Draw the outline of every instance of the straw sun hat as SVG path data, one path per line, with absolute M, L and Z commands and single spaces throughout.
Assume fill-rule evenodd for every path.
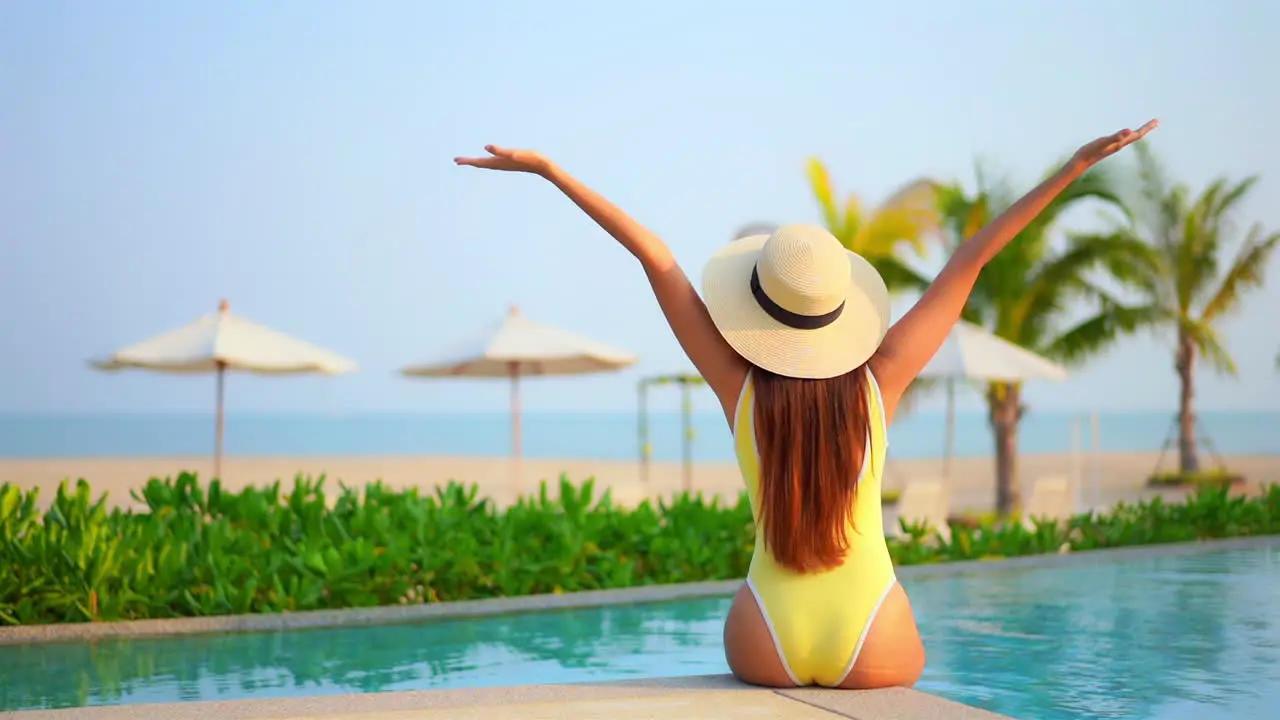
M 733 241 L 715 254 L 704 268 L 702 282 L 704 300 L 714 324 L 734 350 L 752 364 L 782 376 L 809 379 L 829 378 L 842 375 L 865 363 L 873 355 L 889 329 L 889 294 L 881 276 L 863 257 L 845 249 L 833 235 L 819 226 L 795 224 L 778 228 L 772 235 L 755 235 Z

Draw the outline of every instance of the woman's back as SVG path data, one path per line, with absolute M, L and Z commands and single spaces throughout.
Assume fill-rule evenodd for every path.
M 865 430 L 859 471 L 850 465 L 842 478 L 851 492 L 844 494 L 845 507 L 824 509 L 844 512 L 844 532 L 835 566 L 801 571 L 791 562 L 780 562 L 771 549 L 761 517 L 770 511 L 761 505 L 770 494 L 762 488 L 760 445 L 757 423 L 759 412 L 753 378 L 762 373 L 753 369 L 743 386 L 733 419 L 735 450 L 758 529 L 747 584 L 759 605 L 788 676 L 796 684 L 840 685 L 852 667 L 880 606 L 897 581 L 884 537 L 881 507 L 881 482 L 887 447 L 887 434 L 883 401 L 870 369 L 862 368 L 854 372 L 865 372 L 865 403 L 850 403 L 845 412 L 855 416 L 865 411 L 864 422 L 853 423 Z M 792 528 L 782 524 L 775 529 L 811 547 L 826 538 L 814 537 L 827 530 L 803 507 L 816 501 L 820 504 L 824 493 L 801 471 L 796 486 L 771 495 L 797 510 L 792 517 L 811 515 Z M 767 429 L 792 435 L 815 430 L 820 421 L 814 416 L 808 428 L 793 427 Z M 818 462 L 823 441 L 809 437 L 805 454 Z M 773 508 L 776 520 L 782 521 L 783 508 Z M 780 474 L 771 479 L 779 481 L 786 475 Z

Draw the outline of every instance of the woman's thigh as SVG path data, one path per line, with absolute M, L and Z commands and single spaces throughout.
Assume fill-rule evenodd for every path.
M 751 590 L 744 584 L 735 595 L 725 626 L 724 641 L 727 662 L 733 674 L 740 680 L 750 684 L 769 687 L 795 687 L 778 655 L 776 647 L 764 616 Z
M 911 687 L 917 682 L 924 668 L 926 656 L 908 597 L 900 584 L 895 583 L 876 614 L 854 666 L 840 687 L 848 689 L 869 689 L 894 686 Z

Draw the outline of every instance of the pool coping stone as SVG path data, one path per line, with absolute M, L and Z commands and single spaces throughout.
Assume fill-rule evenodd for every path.
M 736 579 L 554 594 L 549 594 L 424 604 L 293 612 L 86 623 L 64 623 L 0 627 L 0 646 L 186 635 L 261 632 L 403 624 L 452 619 L 580 609 L 730 596 L 741 587 L 743 579 Z M 1228 550 L 1280 546 L 1280 535 L 1140 546 L 1067 553 L 896 567 L 897 578 L 904 581 L 966 574 L 1059 568 L 1102 562 L 1131 561 Z
M 741 711 L 767 703 L 779 710 L 788 709 L 778 718 L 813 718 L 821 710 L 823 717 L 863 720 L 1011 720 L 1004 716 L 903 687 L 868 691 L 817 689 L 769 689 L 746 685 L 729 675 L 701 675 L 683 677 L 568 684 L 310 696 L 293 698 L 121 705 L 13 712 L 6 716 L 14 720 L 131 720 L 141 716 L 167 720 L 292 720 L 304 718 L 388 718 L 428 717 L 434 720 L 476 717 L 475 709 L 485 709 L 484 717 L 521 717 L 519 708 L 537 705 L 563 718 L 606 717 L 608 701 L 624 701 L 629 709 L 652 707 L 654 717 L 670 716 L 672 698 L 684 699 L 689 710 L 706 709 L 711 702 L 714 714 L 681 715 L 690 719 L 739 716 Z M 589 709 L 596 710 L 590 714 L 565 714 Z M 786 706 L 775 702 L 785 698 Z

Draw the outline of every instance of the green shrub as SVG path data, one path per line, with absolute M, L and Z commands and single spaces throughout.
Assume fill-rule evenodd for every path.
M 336 499 L 328 503 L 320 481 L 298 477 L 286 494 L 279 484 L 229 493 L 215 480 L 205 490 L 190 473 L 172 480 L 151 480 L 138 497 L 150 510 L 138 513 L 106 507 L 106 495 L 94 499 L 87 482 L 63 483 L 47 512 L 36 509 L 37 491 L 0 485 L 0 624 L 28 624 L 276 612 L 446 601 L 745 577 L 755 537 L 745 493 L 732 507 L 691 495 L 627 510 L 614 507 L 608 492 L 597 499 L 590 479 L 578 487 L 561 477 L 558 498 L 552 499 L 544 482 L 538 496 L 501 511 L 477 494 L 477 487 L 452 483 L 424 496 L 416 488 L 397 493 L 376 482 L 360 493 L 342 485 Z M 889 544 L 896 563 L 907 564 L 1056 552 L 1064 546 L 1086 549 L 1280 532 L 1280 486 L 1257 498 L 1230 497 L 1225 489 L 1204 489 L 1182 503 L 1146 502 L 1029 531 L 1016 524 L 955 527 L 949 544 L 919 526 Z
M 1189 487 L 1212 486 L 1227 486 L 1245 483 L 1245 477 L 1222 469 L 1209 470 L 1183 473 L 1178 471 L 1154 474 L 1148 478 L 1147 484 L 1151 487 Z

